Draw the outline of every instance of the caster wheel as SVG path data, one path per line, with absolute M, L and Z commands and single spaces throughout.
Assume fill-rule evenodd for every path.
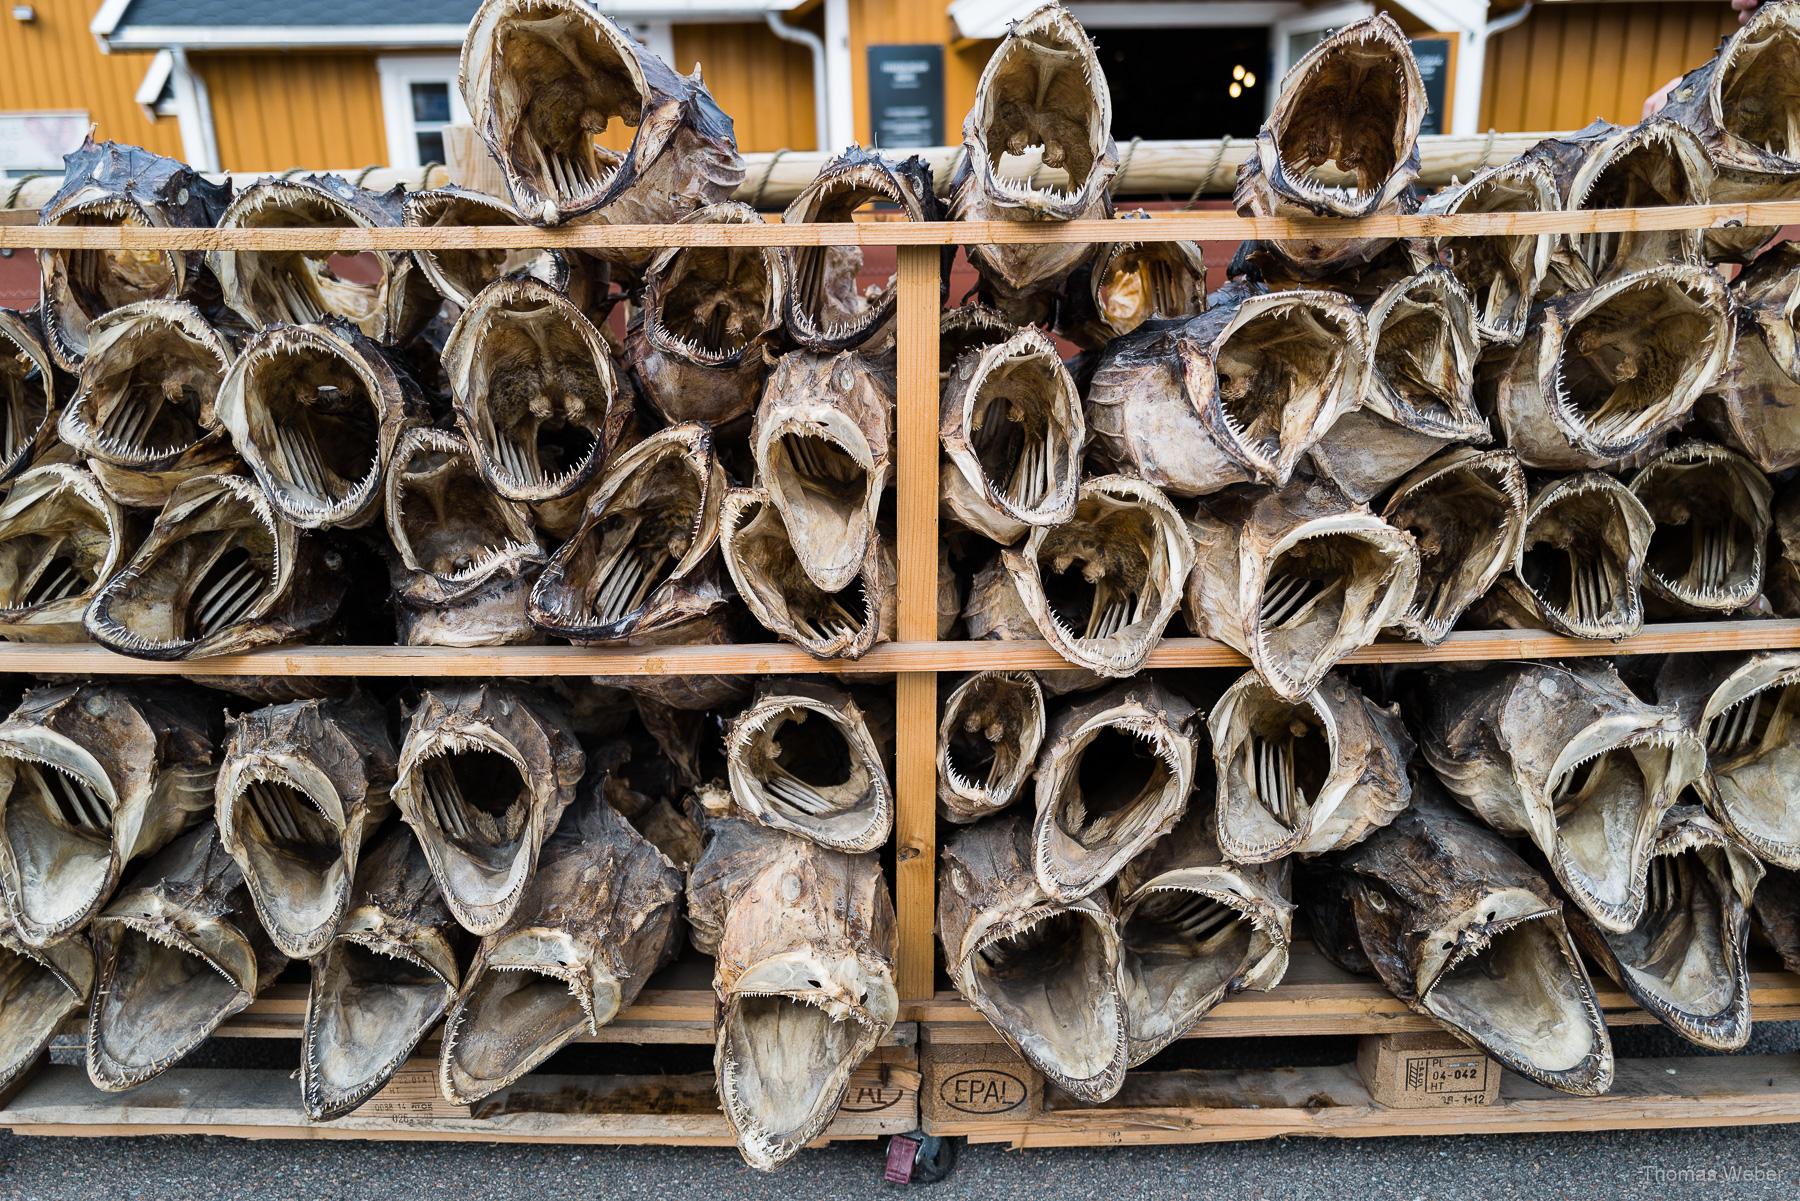
M 957 1151 L 955 1143 L 948 1139 L 916 1133 L 909 1135 L 896 1135 L 889 1140 L 884 1181 L 897 1184 L 928 1184 L 940 1182 L 950 1175 L 956 1165 Z

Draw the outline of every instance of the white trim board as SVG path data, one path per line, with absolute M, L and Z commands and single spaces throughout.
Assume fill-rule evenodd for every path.
M 430 55 L 383 55 L 376 58 L 388 155 L 388 167 L 414 168 L 424 166 L 419 160 L 416 136 L 419 130 L 412 116 L 410 86 L 415 83 L 442 83 L 447 84 L 450 102 L 449 124 L 469 124 L 471 119 L 458 86 L 458 56 L 451 54 Z

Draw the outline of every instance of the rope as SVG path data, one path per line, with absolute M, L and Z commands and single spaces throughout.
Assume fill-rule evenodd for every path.
M 1124 154 L 1120 157 L 1115 179 L 1115 188 L 1124 188 L 1131 161 L 1136 151 L 1143 139 L 1139 136 L 1133 136 L 1129 142 Z
M 934 177 L 934 190 L 941 195 L 949 188 L 951 182 L 960 170 L 968 155 L 968 148 L 966 144 L 960 146 L 949 162 L 944 178 L 940 180 Z
M 440 162 L 433 161 L 424 165 L 421 174 L 419 184 L 415 190 L 419 191 L 428 190 L 430 175 L 434 169 L 445 166 Z
M 790 151 L 784 146 L 773 153 L 752 195 L 750 206 L 760 212 L 768 184 L 777 165 L 784 155 Z
M 1196 205 L 1201 196 L 1205 193 L 1214 174 L 1222 164 L 1225 155 L 1233 140 L 1230 135 L 1226 135 L 1221 139 L 1219 147 L 1206 171 L 1183 206 L 1183 210 L 1190 210 Z
M 15 208 L 22 192 L 26 185 L 35 180 L 42 178 L 49 178 L 50 176 L 44 173 L 26 174 L 18 180 L 8 194 L 5 204 L 0 206 L 7 209 Z
M 1490 128 L 1480 164 L 1480 169 L 1484 169 L 1490 165 L 1491 159 L 1497 136 L 1497 130 Z
M 352 182 L 355 187 L 362 188 L 369 175 L 380 168 L 376 165 L 372 164 L 363 168 L 355 177 Z

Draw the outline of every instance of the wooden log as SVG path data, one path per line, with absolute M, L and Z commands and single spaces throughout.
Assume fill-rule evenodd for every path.
M 275 250 L 318 252 L 541 248 L 651 248 L 673 246 L 935 246 L 985 244 L 1095 244 L 1121 238 L 1118 222 L 1097 220 L 1061 223 L 996 221 L 874 222 L 783 224 L 572 225 L 548 229 L 519 226 L 443 226 L 427 228 L 169 228 L 165 227 L 0 225 L 0 249 L 189 250 L 218 251 Z M 1740 225 L 1777 226 L 1800 223 L 1800 200 L 1647 208 L 1536 212 L 1383 215 L 1351 220 L 1316 218 L 1246 218 L 1223 212 L 1161 212 L 1149 221 L 1134 221 L 1126 236 L 1138 242 L 1274 239 L 1334 240 L 1379 237 L 1429 238 L 1529 234 L 1663 231 Z

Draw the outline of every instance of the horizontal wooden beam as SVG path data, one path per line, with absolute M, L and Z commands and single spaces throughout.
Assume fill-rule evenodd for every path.
M 93 644 L 0 644 L 0 673 L 167 676 L 520 677 L 656 676 L 810 674 L 878 676 L 907 671 L 1066 670 L 1072 666 L 1044 641 L 966 641 L 892 642 L 876 646 L 860 660 L 821 660 L 788 643 L 653 647 L 514 646 L 483 648 L 364 646 L 293 646 L 209 658 L 163 661 L 132 658 Z M 1755 619 L 1651 625 L 1635 636 L 1615 641 L 1577 639 L 1543 631 L 1505 630 L 1455 632 L 1436 647 L 1407 641 L 1382 641 L 1350 653 L 1345 663 L 1419 664 L 1800 648 L 1800 619 Z M 1204 637 L 1165 638 L 1150 654 L 1148 668 L 1244 668 L 1247 658 L 1224 644 Z
M 1116 221 L 1030 222 L 993 221 L 629 225 L 574 225 L 545 229 L 523 226 L 232 229 L 123 226 L 0 226 L 0 249 L 183 250 L 216 251 L 273 250 L 323 252 L 553 248 L 650 248 L 672 246 L 885 246 L 1137 242 L 1195 240 L 1408 238 L 1650 231 L 1800 224 L 1800 201 L 1786 201 L 1649 208 L 1440 215 L 1385 215 L 1352 220 L 1320 218 L 1244 218 L 1221 212 L 1175 212 L 1125 226 Z

